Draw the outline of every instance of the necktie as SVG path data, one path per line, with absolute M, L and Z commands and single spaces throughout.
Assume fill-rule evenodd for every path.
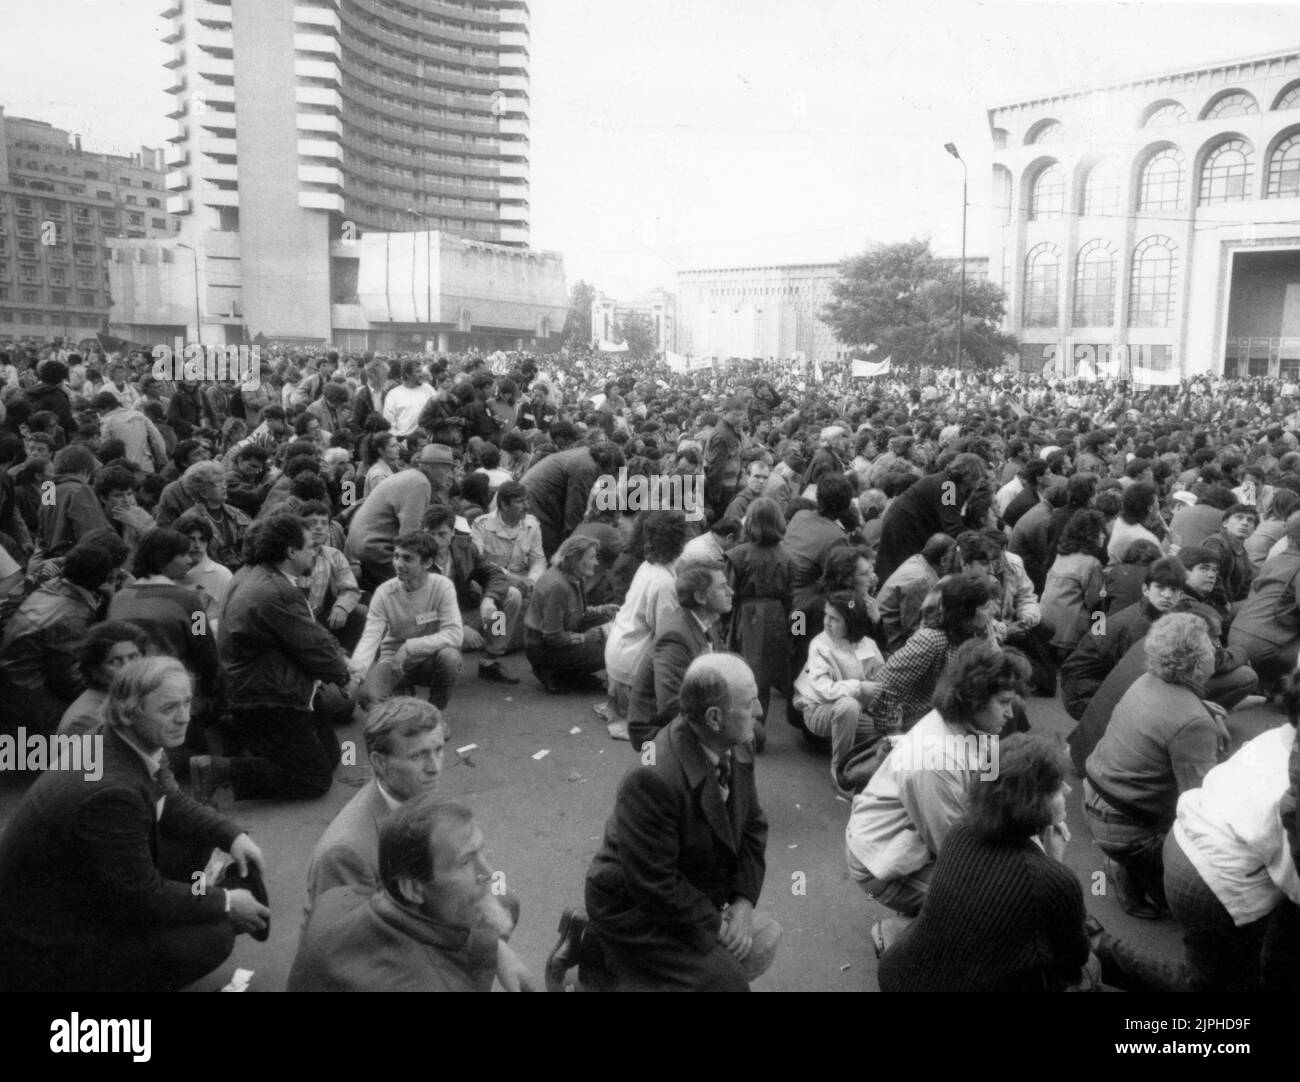
M 715 767 L 715 773 L 719 787 L 722 791 L 724 800 L 729 799 L 731 768 L 730 754 L 721 757 Z

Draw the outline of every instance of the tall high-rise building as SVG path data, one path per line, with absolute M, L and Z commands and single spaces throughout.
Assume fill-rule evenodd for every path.
M 0 338 L 29 337 L 43 342 L 59 336 L 76 342 L 104 329 L 109 315 L 108 238 L 158 238 L 174 235 L 176 223 L 165 211 L 161 149 L 144 148 L 130 156 L 83 151 L 80 137 L 43 121 L 6 116 L 0 106 Z
M 483 286 L 524 282 L 511 299 L 527 303 L 527 282 L 551 277 L 558 258 L 528 252 L 529 9 L 521 0 L 176 0 L 163 15 L 172 21 L 174 117 L 178 127 L 168 159 L 169 210 L 181 217 L 182 242 L 197 254 L 199 332 L 206 342 L 236 341 L 244 334 L 315 341 L 364 336 L 368 344 L 499 331 L 502 337 L 534 337 L 541 321 L 490 312 L 483 302 L 468 306 L 464 294 L 447 298 L 442 267 L 459 252 L 484 265 Z M 368 302 L 364 283 L 378 277 L 363 265 L 364 235 L 419 234 L 414 247 L 398 244 L 409 266 L 394 288 L 409 304 Z M 148 288 L 124 283 L 124 305 L 116 321 L 141 328 L 171 322 L 147 303 Z M 383 281 L 393 284 L 389 265 L 403 259 L 385 244 Z M 519 271 L 495 274 L 489 264 L 503 261 Z

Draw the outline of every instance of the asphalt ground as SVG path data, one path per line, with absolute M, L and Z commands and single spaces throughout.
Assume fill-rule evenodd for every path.
M 552 696 L 542 691 L 518 653 L 506 658 L 505 667 L 523 679 L 516 688 L 480 682 L 470 660 L 447 713 L 452 730 L 439 793 L 468 804 L 475 812 L 501 883 L 522 899 L 521 919 L 511 943 L 540 980 L 564 908 L 582 902 L 584 874 L 599 843 L 620 777 L 637 760 L 629 744 L 612 740 L 591 709 L 599 695 Z M 785 702 L 774 694 L 767 727 L 768 743 L 758 762 L 758 793 L 769 822 L 766 880 L 760 904 L 780 922 L 784 933 L 774 964 L 754 990 L 791 991 L 876 991 L 876 961 L 868 936 L 871 924 L 890 913 L 866 898 L 850 877 L 844 860 L 844 831 L 850 805 L 833 791 L 826 756 L 810 748 L 784 718 Z M 341 765 L 329 795 L 308 803 L 240 802 L 232 812 L 262 848 L 267 860 L 273 929 L 266 944 L 241 935 L 230 960 L 192 990 L 213 991 L 225 986 L 237 968 L 253 971 L 249 991 L 280 991 L 285 987 L 298 941 L 310 851 L 334 815 L 371 776 L 360 741 L 360 714 L 338 735 L 355 746 L 355 765 Z M 1089 910 L 1110 931 L 1171 959 L 1181 957 L 1181 936 L 1174 921 L 1148 922 L 1125 916 L 1105 883 L 1101 855 L 1089 838 L 1081 807 L 1081 783 L 1075 780 L 1068 800 L 1070 841 L 1066 861 L 1083 883 Z M 1064 736 L 1074 725 L 1057 700 L 1031 698 L 1026 705 L 1033 731 Z M 1284 720 L 1277 710 L 1259 705 L 1229 716 L 1235 745 Z M 31 777 L 0 773 L 0 826 L 7 824 Z

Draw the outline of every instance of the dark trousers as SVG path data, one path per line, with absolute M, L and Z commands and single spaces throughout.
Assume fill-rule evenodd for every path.
M 525 655 L 538 679 L 550 679 L 562 683 L 567 679 L 593 674 L 604 668 L 604 639 L 573 646 L 553 648 L 525 641 Z
M 684 943 L 672 949 L 624 948 L 601 935 L 608 970 L 615 977 L 615 991 L 749 992 L 750 988 L 740 965 L 721 943 L 714 944 L 707 954 L 700 954 Z
M 351 654 L 359 642 L 364 630 L 368 610 L 366 605 L 359 604 L 348 616 L 347 620 L 343 627 L 338 629 L 329 629 L 323 620 L 319 621 L 321 625 L 326 627 L 347 653 Z
M 1051 645 L 1051 638 L 1055 630 L 1050 623 L 1041 623 L 1024 632 L 1009 636 L 1004 645 L 1015 647 L 1023 651 L 1031 664 L 1032 672 L 1031 682 L 1033 690 L 1040 695 L 1051 697 L 1056 694 L 1056 672 L 1059 666 Z
M 219 967 L 233 951 L 236 934 L 230 921 L 224 915 L 213 921 L 187 925 L 150 925 L 89 930 L 68 948 L 39 947 L 0 941 L 0 992 L 77 993 L 154 993 L 178 991 Z M 161 833 L 159 840 L 159 872 L 163 878 L 191 885 L 193 872 L 205 869 L 212 848 Z
M 332 785 L 334 769 L 340 761 L 341 749 L 334 731 L 333 720 L 328 714 L 272 708 L 234 710 L 228 735 L 232 746 L 243 753 L 231 758 L 231 779 L 236 799 L 276 798 L 290 800 L 314 799 L 327 793 Z

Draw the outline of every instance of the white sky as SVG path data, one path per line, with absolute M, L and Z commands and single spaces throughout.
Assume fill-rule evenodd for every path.
M 985 253 L 990 149 L 986 108 L 1041 93 L 1291 47 L 1300 42 L 1300 4 L 976 2 L 958 0 L 532 0 L 532 244 L 564 253 L 570 282 L 582 277 L 614 295 L 672 283 L 674 268 L 761 260 L 816 261 L 852 255 L 867 243 L 930 235 L 937 249 L 955 255 L 960 243 L 961 169 L 942 149 L 954 141 L 970 165 L 969 252 Z M 174 131 L 168 112 L 164 0 L 1 0 L 0 101 L 7 114 L 34 117 L 82 133 L 85 149 L 124 152 L 164 142 Z

